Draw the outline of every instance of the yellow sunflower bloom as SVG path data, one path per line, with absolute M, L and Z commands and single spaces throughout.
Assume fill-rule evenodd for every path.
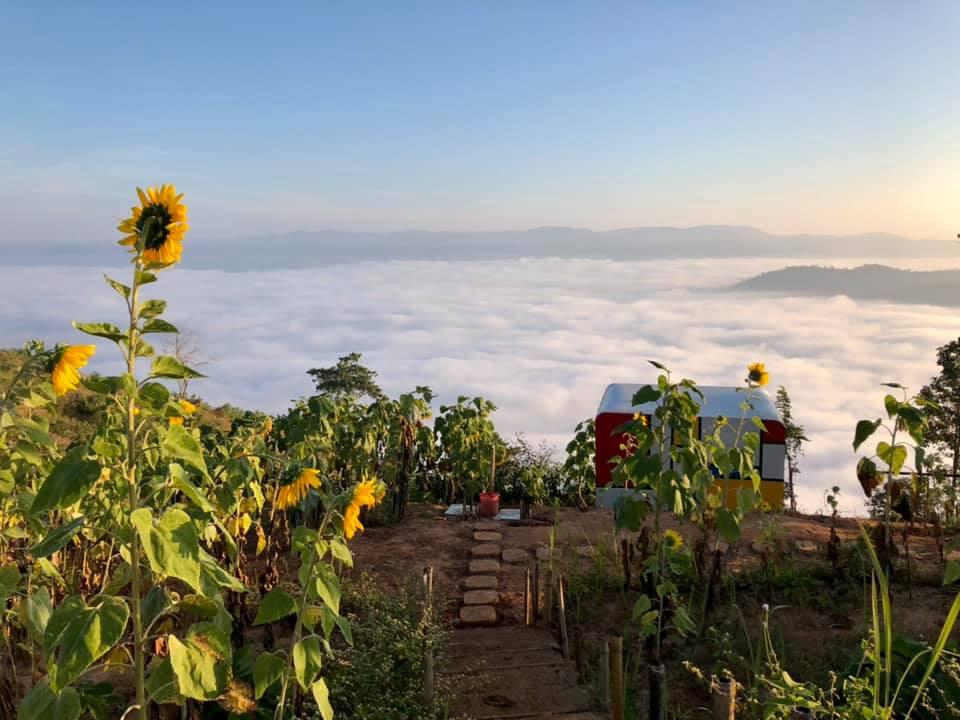
M 644 427 L 648 426 L 648 422 L 647 416 L 637 412 L 633 416 L 633 420 L 640 422 Z
M 386 490 L 372 479 L 365 479 L 356 486 L 351 499 L 343 515 L 343 531 L 347 540 L 352 539 L 357 531 L 363 531 L 364 527 L 359 519 L 361 508 L 366 507 L 371 508 L 383 500 Z
M 181 409 L 185 414 L 190 415 L 194 414 L 197 409 L 196 405 L 184 399 L 180 399 L 178 403 Z
M 52 385 L 57 396 L 62 396 L 78 387 L 80 380 L 79 369 L 85 366 L 89 360 L 96 352 L 96 347 L 92 345 L 76 345 L 63 348 L 55 358 L 51 374 Z
M 182 426 L 184 423 L 184 418 L 177 416 L 172 416 L 168 418 L 170 426 Z
M 682 535 L 678 532 L 671 529 L 666 529 L 663 534 L 663 541 L 668 547 L 674 550 L 678 550 L 682 549 L 684 542 Z
M 296 506 L 305 498 L 311 488 L 318 489 L 322 483 L 316 469 L 306 467 L 294 481 L 280 488 L 277 496 L 276 507 L 281 510 Z
M 748 367 L 748 381 L 756 386 L 763 387 L 769 383 L 769 374 L 765 367 L 765 363 L 760 362 L 749 364 Z
M 138 241 L 147 221 L 152 220 L 149 229 L 149 237 L 145 238 L 141 257 L 145 265 L 168 266 L 180 261 L 182 253 L 182 243 L 189 226 L 187 222 L 187 206 L 182 203 L 183 195 L 177 194 L 174 185 L 162 185 L 158 187 L 150 187 L 146 191 L 136 188 L 140 204 L 131 208 L 131 216 L 123 221 L 117 228 L 126 236 L 118 243 L 131 248 L 131 252 L 136 253 Z

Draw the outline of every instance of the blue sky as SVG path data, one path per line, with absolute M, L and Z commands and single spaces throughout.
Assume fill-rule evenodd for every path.
M 122 214 L 133 200 L 132 185 L 172 181 L 188 193 L 195 230 L 211 237 L 299 229 L 492 229 L 564 224 L 602 229 L 632 225 L 753 224 L 775 232 L 896 232 L 918 237 L 953 237 L 960 194 L 960 5 L 953 2 L 737 3 L 318 2 L 243 8 L 216 4 L 5 3 L 0 10 L 0 224 L 0 243 L 53 239 L 86 240 Z

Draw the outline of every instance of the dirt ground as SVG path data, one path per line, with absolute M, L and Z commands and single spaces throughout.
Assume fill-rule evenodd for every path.
M 830 517 L 758 513 L 745 518 L 741 540 L 725 550 L 724 565 L 735 589 L 721 599 L 711 630 L 728 634 L 715 636 L 710 651 L 701 643 L 677 640 L 671 646 L 667 663 L 675 714 L 696 718 L 710 700 L 699 680 L 681 667 L 681 660 L 691 660 L 709 674 L 735 661 L 717 652 L 717 646 L 733 655 L 747 655 L 758 634 L 762 603 L 774 606 L 770 625 L 782 661 L 796 679 L 823 682 L 829 669 L 843 670 L 857 651 L 865 629 L 863 561 L 850 570 L 843 589 L 831 585 L 825 548 L 830 538 Z M 544 558 L 553 540 L 555 567 L 569 578 L 568 616 L 588 658 L 587 669 L 607 637 L 628 629 L 637 591 L 622 591 L 622 538 L 615 534 L 612 510 L 588 510 L 536 508 L 528 522 L 499 524 L 504 547 L 528 550 L 530 563 L 502 566 L 500 580 L 499 624 L 522 624 L 525 575 L 538 549 Z M 442 505 L 411 504 L 402 523 L 369 528 L 353 545 L 356 572 L 367 572 L 390 587 L 416 583 L 425 566 L 434 567 L 435 583 L 446 600 L 446 617 L 455 625 L 463 581 L 467 574 L 475 521 L 444 518 Z M 917 639 L 935 640 L 955 592 L 941 587 L 943 568 L 932 528 L 915 525 L 909 534 L 911 582 L 908 590 L 903 550 L 896 564 L 901 568 L 893 594 L 896 631 Z M 860 535 L 858 520 L 841 518 L 837 530 L 849 558 Z M 689 544 L 695 542 L 696 528 L 670 519 L 667 524 L 678 530 Z M 635 649 L 636 665 L 627 667 L 643 685 L 639 648 Z M 902 549 L 904 539 L 898 532 L 897 541 Z

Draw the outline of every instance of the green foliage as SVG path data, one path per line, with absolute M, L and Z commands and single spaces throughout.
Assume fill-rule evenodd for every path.
M 375 401 L 385 397 L 376 380 L 377 373 L 361 364 L 361 353 L 354 352 L 340 358 L 334 367 L 308 369 L 307 374 L 313 378 L 318 394 L 330 397 L 336 401 L 348 399 L 358 401 L 365 397 Z
M 440 463 L 446 470 L 452 497 L 462 495 L 465 505 L 472 505 L 478 492 L 487 484 L 487 479 L 492 474 L 495 455 L 503 451 L 490 416 L 497 409 L 493 403 L 481 397 L 471 399 L 466 396 L 460 396 L 455 405 L 441 407 L 434 426 L 440 449 Z

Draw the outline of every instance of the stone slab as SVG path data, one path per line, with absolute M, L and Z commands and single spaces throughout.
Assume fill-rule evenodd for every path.
M 499 594 L 496 590 L 488 589 L 481 589 L 477 590 L 469 590 L 464 593 L 463 599 L 464 605 L 495 605 L 499 600 Z
M 473 539 L 478 542 L 494 542 L 499 543 L 502 539 L 502 534 L 498 532 L 488 531 L 475 531 L 474 534 Z
M 498 586 L 498 580 L 495 576 L 479 575 L 471 575 L 466 578 L 464 585 L 467 590 L 483 590 L 496 589 Z
M 490 625 L 495 624 L 497 620 L 497 616 L 495 608 L 489 605 L 465 605 L 460 610 L 459 616 L 462 623 L 466 625 Z
M 523 563 L 529 561 L 529 553 L 525 550 L 513 548 L 514 549 L 507 549 L 502 552 L 502 561 L 508 563 Z
M 500 556 L 500 546 L 496 543 L 482 543 L 472 546 L 470 550 L 472 558 L 494 558 Z
M 500 568 L 500 564 L 498 560 L 494 559 L 479 559 L 477 560 L 472 560 L 469 564 L 469 570 L 471 575 L 480 575 L 499 572 Z

